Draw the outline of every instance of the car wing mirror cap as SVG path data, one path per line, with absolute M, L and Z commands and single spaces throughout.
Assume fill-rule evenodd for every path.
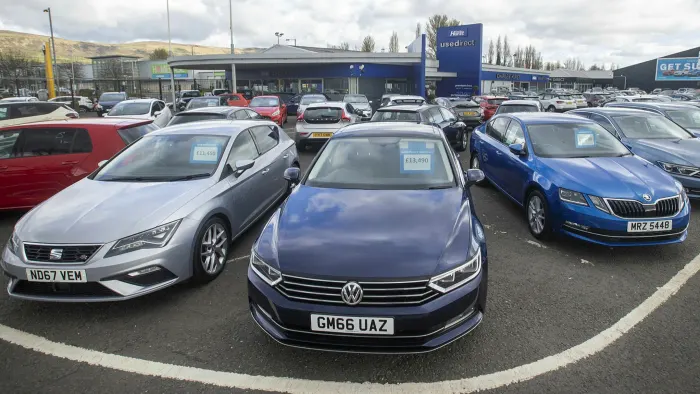
M 512 153 L 520 156 L 525 154 L 524 146 L 521 144 L 513 144 L 509 145 L 509 148 Z
M 252 160 L 237 160 L 235 163 L 235 170 L 236 174 L 240 175 L 241 174 L 245 171 L 253 167 L 256 161 Z
M 468 169 L 465 173 L 465 179 L 467 186 L 470 186 L 482 181 L 485 179 L 485 175 L 482 170 L 478 169 Z
M 295 167 L 290 167 L 285 170 L 284 174 L 284 178 L 291 183 L 296 184 L 298 184 L 300 180 L 301 174 L 301 172 L 299 168 Z
M 109 160 L 103 160 L 99 162 L 98 162 L 97 166 L 99 167 L 97 168 L 100 168 L 104 166 L 108 161 Z

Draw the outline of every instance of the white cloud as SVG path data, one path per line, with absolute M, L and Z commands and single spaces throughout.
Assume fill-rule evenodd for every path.
M 570 0 L 559 2 L 547 0 L 497 0 L 481 1 L 441 0 L 354 0 L 350 2 L 294 0 L 233 0 L 234 43 L 238 47 L 268 47 L 276 42 L 275 31 L 285 32 L 284 38 L 296 38 L 298 45 L 323 46 L 348 41 L 352 47 L 359 46 L 364 35 L 374 35 L 377 50 L 387 47 L 392 30 L 398 32 L 401 48 L 413 40 L 416 22 L 424 23 L 431 14 L 442 13 L 466 23 L 484 23 L 485 44 L 499 35 L 508 35 L 512 47 L 533 44 L 541 51 L 545 60 L 561 60 L 577 55 L 585 64 L 602 63 L 631 64 L 697 46 L 697 33 L 700 29 L 700 0 L 665 0 L 662 4 L 648 0 Z M 98 2 L 91 0 L 24 0 L 20 2 L 0 0 L 0 27 L 34 33 L 48 31 L 48 19 L 42 11 L 46 6 L 52 7 L 55 35 L 70 39 L 106 42 L 121 42 L 139 40 L 167 40 L 166 1 L 121 0 L 117 2 Z M 229 47 L 229 5 L 227 0 L 170 0 L 172 39 L 178 42 Z

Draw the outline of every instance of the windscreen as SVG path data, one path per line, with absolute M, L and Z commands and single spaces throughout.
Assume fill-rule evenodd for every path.
M 419 113 L 411 111 L 391 111 L 385 110 L 376 112 L 371 119 L 372 122 L 412 122 L 417 123 L 421 121 Z
M 503 103 L 503 102 L 509 100 L 504 98 L 502 99 L 488 99 L 487 102 L 488 104 L 495 105 L 499 105 Z
M 169 126 L 180 124 L 190 123 L 195 122 L 201 121 L 216 120 L 221 120 L 226 119 L 226 115 L 219 113 L 180 113 L 172 118 L 168 125 Z
M 313 103 L 317 103 L 326 102 L 327 100 L 325 97 L 321 96 L 303 96 L 300 102 L 300 105 L 308 105 Z
M 213 97 L 211 98 L 195 98 L 191 100 L 188 104 L 186 108 L 187 110 L 199 108 L 212 107 L 221 106 L 219 97 Z
M 257 97 L 253 99 L 249 102 L 249 107 L 278 107 L 279 105 L 279 99 L 275 97 Z
M 543 124 L 531 125 L 527 127 L 529 132 L 534 152 L 538 156 L 545 158 L 577 158 L 600 157 L 617 157 L 631 154 L 623 144 L 609 132 L 597 124 L 587 123 L 578 124 L 572 123 L 556 123 L 552 124 Z
M 695 137 L 689 133 L 677 124 L 662 116 L 619 115 L 612 117 L 627 138 L 634 139 L 690 139 Z
M 151 136 L 145 136 L 131 145 L 99 171 L 93 179 L 100 181 L 150 182 L 163 182 L 179 180 L 183 180 L 187 177 L 193 178 L 202 178 L 210 176 L 216 169 L 229 140 L 227 136 L 178 134 L 163 134 Z
M 632 102 L 660 102 L 663 100 L 655 97 L 636 97 L 631 99 Z
M 149 114 L 151 107 L 151 102 L 120 102 L 111 109 L 108 114 L 110 116 L 121 116 L 136 115 L 140 115 Z
M 532 105 L 518 104 L 516 105 L 501 105 L 498 110 L 498 114 L 510 113 L 523 112 L 539 112 L 538 106 Z
M 363 95 L 348 95 L 344 96 L 343 101 L 349 103 L 359 103 L 366 104 L 368 103 L 368 99 Z
M 672 120 L 681 126 L 685 128 L 700 128 L 700 109 L 692 108 L 677 110 L 667 110 L 666 113 Z
M 125 100 L 125 94 L 121 93 L 104 93 L 100 96 L 98 101 L 103 102 L 118 101 Z
M 183 91 L 185 92 L 181 92 L 181 97 L 199 97 L 200 95 L 199 91 Z
M 147 134 L 160 128 L 153 123 L 149 123 L 132 127 L 124 128 L 118 130 L 118 133 L 126 145 L 130 144 Z
M 305 184 L 310 186 L 345 189 L 361 189 L 388 190 L 392 189 L 413 190 L 455 187 L 454 173 L 443 143 L 439 140 L 397 137 L 369 137 L 367 138 L 333 138 L 319 154 L 319 158 L 311 169 Z

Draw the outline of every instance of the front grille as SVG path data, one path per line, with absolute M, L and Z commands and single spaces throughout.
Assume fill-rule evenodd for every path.
M 24 249 L 27 260 L 35 262 L 64 263 L 85 263 L 102 245 L 42 245 L 38 244 L 24 243 Z
M 640 201 L 608 199 L 607 201 L 614 214 L 623 218 L 653 218 L 673 216 L 679 211 L 679 196 L 670 198 L 662 199 L 653 204 L 642 204 Z
M 419 305 L 437 297 L 440 293 L 428 287 L 428 279 L 419 281 L 399 282 L 356 282 L 363 288 L 363 296 L 359 306 L 390 306 Z M 341 297 L 341 289 L 348 281 L 314 279 L 283 275 L 283 281 L 276 286 L 277 290 L 286 297 L 293 300 L 327 304 L 345 304 Z

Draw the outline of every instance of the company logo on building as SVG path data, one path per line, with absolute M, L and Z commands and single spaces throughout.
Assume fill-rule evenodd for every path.
M 465 32 L 462 30 L 454 30 L 450 32 L 450 37 L 461 36 L 465 36 Z
M 476 46 L 476 44 L 475 40 L 458 40 L 456 41 L 446 42 L 440 43 L 440 47 L 443 48 L 461 47 Z
M 517 74 L 499 73 L 496 76 L 497 79 L 514 80 L 519 80 L 521 75 Z

